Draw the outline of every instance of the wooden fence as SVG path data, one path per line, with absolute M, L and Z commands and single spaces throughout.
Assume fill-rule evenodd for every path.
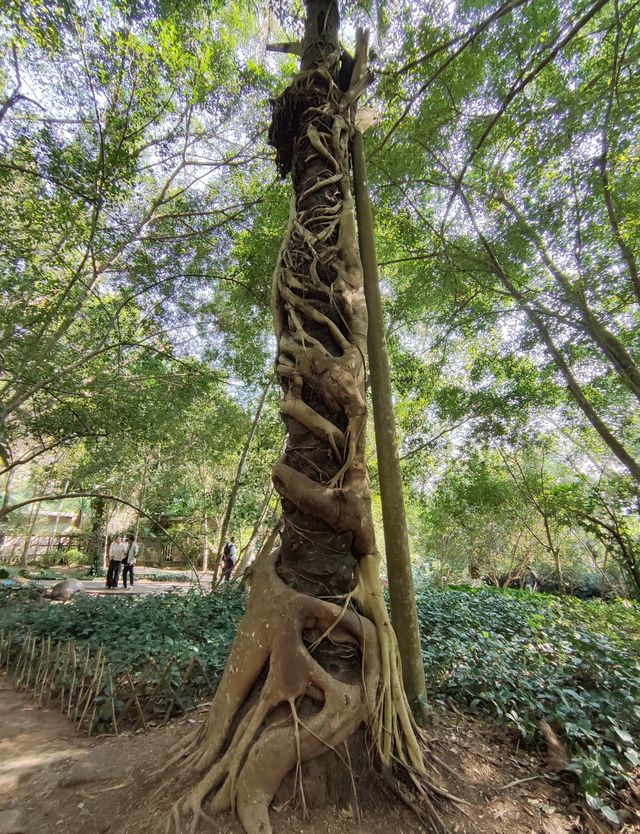
M 87 644 L 77 644 L 73 641 L 52 641 L 50 637 L 37 637 L 30 632 L 20 640 L 10 631 L 0 630 L 0 669 L 11 675 L 17 688 L 29 692 L 39 704 L 46 706 L 57 705 L 60 711 L 76 723 L 78 731 L 89 734 L 117 734 L 123 729 L 147 729 L 149 725 L 165 724 L 172 716 L 184 713 L 195 707 L 198 701 L 211 696 L 216 688 L 198 656 L 194 655 L 187 664 L 174 660 L 161 664 L 151 657 L 141 671 L 114 669 L 102 647 L 95 649 Z

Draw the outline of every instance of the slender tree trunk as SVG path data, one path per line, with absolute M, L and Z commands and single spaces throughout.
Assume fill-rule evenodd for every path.
M 550 356 L 563 377 L 568 390 L 583 413 L 606 445 L 620 462 L 625 466 L 636 482 L 640 483 L 640 463 L 615 435 L 596 410 L 573 373 L 568 363 L 554 341 L 547 327 L 541 317 L 511 280 L 499 260 L 492 246 L 479 227 L 466 195 L 460 190 L 460 195 L 468 216 L 475 229 L 479 239 L 489 258 L 493 272 L 527 316 L 530 322 L 537 331 Z
M 307 16 L 300 71 L 274 104 L 270 135 L 282 176 L 291 171 L 293 190 L 288 228 L 275 269 L 272 295 L 277 345 L 276 371 L 284 394 L 282 412 L 289 434 L 286 448 L 272 475 L 282 499 L 283 525 L 280 548 L 257 560 L 252 571 L 250 597 L 207 721 L 165 765 L 169 773 L 187 755 L 179 770 L 200 779 L 189 795 L 175 805 L 167 830 L 178 829 L 181 812 L 193 815 L 192 830 L 197 830 L 204 799 L 214 791 L 211 810 L 236 809 L 247 834 L 270 834 L 269 805 L 289 771 L 299 789 L 302 762 L 343 749 L 348 760 L 348 740 L 366 726 L 370 755 L 385 767 L 405 766 L 415 780 L 426 771 L 418 732 L 403 688 L 398 649 L 383 599 L 373 527 L 365 455 L 366 402 L 365 393 L 366 311 L 350 183 L 349 150 L 354 128 L 356 99 L 366 86 L 366 37 L 360 32 L 351 83 L 339 84 L 338 6 L 335 0 L 306 0 Z M 343 781 L 350 786 L 354 771 L 346 768 Z M 333 770 L 345 759 L 330 759 Z
M 98 576 L 103 575 L 104 572 L 106 531 L 105 526 L 105 507 L 106 501 L 102 498 L 99 497 L 92 499 L 93 511 L 93 517 L 90 541 L 91 555 L 91 574 Z
M 12 469 L 8 471 L 5 483 L 3 495 L 2 508 L 3 510 L 9 506 L 11 493 L 12 482 L 16 471 Z
M 138 503 L 140 508 L 144 507 L 146 495 L 148 472 L 148 455 L 145 453 L 139 500 Z M 134 532 L 136 538 L 138 537 L 141 515 L 140 511 L 137 511 Z
M 204 573 L 208 570 L 209 552 L 209 533 L 208 512 L 209 506 L 208 499 L 209 497 L 207 485 L 207 474 L 204 453 L 203 451 L 200 469 L 201 480 L 203 491 L 203 515 L 202 526 L 203 534 L 202 557 L 202 572 Z
M 546 538 L 547 538 L 548 546 L 553 558 L 556 572 L 559 591 L 563 596 L 566 592 L 566 588 L 563 575 L 559 548 L 554 542 L 548 517 L 544 512 L 542 515 Z
M 246 464 L 247 457 L 261 417 L 271 383 L 269 380 L 262 392 L 251 427 L 246 439 L 241 455 L 232 487 L 229 496 L 225 513 L 220 530 L 220 536 L 213 569 L 212 585 L 216 585 L 218 571 L 236 500 L 240 487 Z
M 22 564 L 22 568 L 26 570 L 28 567 L 28 555 L 33 534 L 41 509 L 41 505 L 39 502 L 31 511 L 28 530 L 23 547 L 21 560 Z
M 54 528 L 52 534 L 53 539 L 56 537 L 61 516 L 64 499 L 59 502 L 57 513 L 54 524 Z M 65 481 L 64 492 L 65 493 L 68 491 L 69 481 Z
M 242 583 L 246 582 L 250 577 L 252 572 L 252 566 L 261 559 L 270 555 L 274 549 L 279 535 L 281 531 L 281 522 L 279 519 L 265 540 L 256 557 L 253 563 L 245 565 L 242 571 L 236 571 L 236 578 L 240 579 Z
M 397 636 L 406 693 L 415 716 L 419 721 L 424 722 L 427 698 L 425 677 L 411 563 L 411 558 L 403 495 L 403 486 L 397 444 L 397 438 L 390 372 L 385 334 L 385 327 L 379 283 L 372 211 L 369 194 L 363 134 L 356 130 L 352 146 L 359 243 L 368 316 L 368 333 L 367 338 L 370 379 L 377 453 L 392 623 Z
M 268 488 L 263 499 L 260 509 L 249 540 L 243 549 L 235 573 L 236 578 L 241 577 L 244 572 L 252 561 L 253 551 L 263 525 L 269 507 L 269 503 L 274 491 L 274 487 L 270 479 Z
M 208 518 L 205 511 L 205 515 L 203 517 L 203 539 L 202 562 L 202 570 L 204 574 L 208 569 L 209 550 L 208 527 Z

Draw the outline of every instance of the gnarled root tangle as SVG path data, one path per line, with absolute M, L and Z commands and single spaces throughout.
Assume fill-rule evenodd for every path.
M 353 610 L 291 590 L 275 572 L 277 551 L 255 564 L 255 581 L 248 605 L 207 721 L 166 767 L 177 765 L 184 776 L 196 773 L 201 779 L 185 800 L 175 805 L 165 831 L 180 831 L 182 815 L 192 812 L 190 832 L 195 832 L 203 814 L 202 803 L 213 791 L 212 811 L 236 810 L 248 834 L 268 834 L 271 830 L 267 809 L 286 774 L 300 763 L 339 746 L 376 712 L 381 670 L 378 638 L 373 624 Z M 361 657 L 355 679 L 342 680 L 326 672 L 313 656 L 314 650 L 325 640 Z M 302 719 L 299 708 L 304 698 L 316 708 Z M 266 668 L 266 677 L 255 700 L 249 696 Z M 316 640 L 307 647 L 302 635 L 317 635 Z
M 277 151 L 282 174 L 291 169 L 293 188 L 289 224 L 274 273 L 272 303 L 277 343 L 276 372 L 284 394 L 283 417 L 289 434 L 285 452 L 273 471 L 274 484 L 283 501 L 282 548 L 255 564 L 250 600 L 207 721 L 168 766 L 182 762 L 180 773 L 200 779 L 189 795 L 175 805 L 166 832 L 179 831 L 183 816 L 190 814 L 193 834 L 203 814 L 203 801 L 212 794 L 212 810 L 236 810 L 248 834 L 269 834 L 268 808 L 286 774 L 296 768 L 297 783 L 301 788 L 300 764 L 342 744 L 364 725 L 372 760 L 388 770 L 399 764 L 419 790 L 427 783 L 420 736 L 411 716 L 403 686 L 397 646 L 382 597 L 365 459 L 366 396 L 365 391 L 366 312 L 349 175 L 349 149 L 366 52 L 366 38 L 361 40 L 351 85 L 346 93 L 336 82 L 337 41 L 310 69 L 300 72 L 275 104 L 270 138 Z M 337 16 L 337 4 L 307 3 L 319 12 L 317 32 L 328 32 L 323 10 Z M 317 49 L 313 26 L 305 36 L 311 54 Z

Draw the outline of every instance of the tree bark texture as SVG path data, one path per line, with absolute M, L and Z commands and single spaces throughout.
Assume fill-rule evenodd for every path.
M 93 515 L 90 540 L 90 549 L 91 571 L 92 575 L 104 575 L 105 566 L 105 543 L 106 533 L 105 514 L 106 508 L 105 503 L 105 499 L 101 497 L 91 499 Z
M 369 194 L 363 136 L 357 129 L 353 141 L 353 160 L 359 246 L 363 269 L 364 285 L 368 316 L 368 354 L 383 521 L 392 625 L 396 633 L 402 665 L 404 686 L 415 717 L 424 722 L 427 698 L 425 676 L 420 637 L 403 494 L 403 486 L 397 444 L 397 437 L 383 312 L 379 284 L 372 209 Z
M 284 454 L 273 470 L 273 482 L 282 499 L 283 523 L 280 548 L 258 557 L 252 569 L 250 598 L 207 721 L 167 762 L 166 769 L 200 777 L 196 787 L 175 804 L 167 831 L 179 830 L 182 814 L 190 814 L 195 832 L 205 799 L 212 793 L 211 810 L 235 809 L 248 834 L 270 834 L 269 805 L 290 771 L 304 807 L 303 763 L 328 752 L 345 750 L 346 741 L 364 727 L 372 760 L 385 766 L 400 765 L 415 780 L 426 771 L 419 735 L 404 692 L 397 643 L 386 610 L 379 579 L 379 556 L 375 546 L 365 454 L 366 400 L 365 396 L 366 310 L 350 182 L 349 157 L 358 95 L 366 85 L 366 38 L 361 32 L 351 82 L 340 71 L 337 3 L 333 0 L 307 0 L 307 20 L 300 71 L 274 104 L 270 135 L 282 176 L 291 172 L 293 190 L 288 228 L 273 277 L 273 309 L 277 342 L 276 372 L 283 391 L 282 414 L 289 434 Z M 348 767 L 344 780 L 358 778 Z

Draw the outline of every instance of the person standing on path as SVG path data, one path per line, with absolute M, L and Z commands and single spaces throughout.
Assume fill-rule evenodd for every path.
M 127 577 L 130 581 L 130 587 L 134 588 L 134 568 L 139 550 L 139 545 L 136 543 L 134 534 L 128 534 L 123 561 L 123 585 L 126 590 L 127 586 Z
M 117 589 L 121 566 L 125 553 L 125 546 L 120 537 L 114 539 L 109 549 L 109 555 L 110 559 L 107 573 L 106 584 L 107 589 Z
M 222 570 L 221 577 L 224 581 L 229 582 L 231 578 L 231 574 L 235 565 L 237 556 L 237 549 L 236 540 L 233 535 L 228 542 L 224 545 L 222 564 Z

